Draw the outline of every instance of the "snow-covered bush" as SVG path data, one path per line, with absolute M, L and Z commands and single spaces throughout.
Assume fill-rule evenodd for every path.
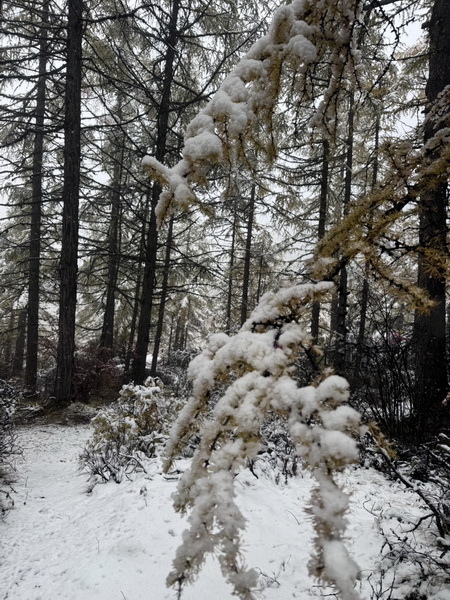
M 14 423 L 13 419 L 16 407 L 16 400 L 19 393 L 11 383 L 0 379 L 0 510 L 3 512 L 11 507 L 13 503 L 10 496 L 10 489 L 8 485 L 11 473 L 10 457 L 15 452 L 15 444 Z
M 368 434 L 371 438 L 373 451 L 378 450 L 378 456 L 385 466 L 381 470 L 373 459 L 370 463 L 411 493 L 406 511 L 375 501 L 372 510 L 369 503 L 365 508 L 374 514 L 380 533 L 384 539 L 378 573 L 372 573 L 369 580 L 372 590 L 371 600 L 377 600 L 383 598 L 405 598 L 405 600 L 421 600 L 429 598 L 445 598 L 436 591 L 448 589 L 450 580 L 450 439 L 443 433 L 435 441 L 408 449 L 397 448 L 396 454 L 380 440 Z
M 262 472 L 264 475 L 278 483 L 282 482 L 287 483 L 289 477 L 294 477 L 299 472 L 299 458 L 297 454 L 295 445 L 290 435 L 288 422 L 286 418 L 276 413 L 270 413 L 261 428 L 261 433 L 262 449 L 255 458 L 248 461 L 248 465 L 253 474 L 258 477 L 258 473 Z
M 179 401 L 169 393 L 165 392 L 161 382 L 148 378 L 143 385 L 128 384 L 122 387 L 118 401 L 98 414 L 93 420 L 94 428 L 93 436 L 86 446 L 80 458 L 82 465 L 90 473 L 92 486 L 98 481 L 114 481 L 119 484 L 125 475 L 137 469 L 145 469 L 144 462 L 146 458 L 151 458 L 160 454 L 168 439 L 167 433 L 177 411 Z
M 300 324 L 305 307 L 313 300 L 329 293 L 334 287 L 329 282 L 294 286 L 264 296 L 238 334 L 232 337 L 222 334 L 212 336 L 206 349 L 190 363 L 189 372 L 193 385 L 192 396 L 181 412 L 170 433 L 165 468 L 170 470 L 175 459 L 193 435 L 198 434 L 201 439 L 190 466 L 181 479 L 175 499 L 175 509 L 181 512 L 190 510 L 189 519 L 190 527 L 184 534 L 167 583 L 180 589 L 197 575 L 208 553 L 218 551 L 223 574 L 233 587 L 235 595 L 244 600 L 252 599 L 258 573 L 245 567 L 241 552 L 241 535 L 245 525 L 244 517 L 235 503 L 234 477 L 247 461 L 255 459 L 262 447 L 262 426 L 270 413 L 276 413 L 286 418 L 290 437 L 301 462 L 314 470 L 318 485 L 309 508 L 315 522 L 316 538 L 310 571 L 325 583 L 332 584 L 344 600 L 355 600 L 358 596 L 354 589 L 358 570 L 342 542 L 346 524 L 347 496 L 334 481 L 332 473 L 359 459 L 356 442 L 348 433 L 359 430 L 359 413 L 344 404 L 349 394 L 347 381 L 340 377 L 323 373 L 311 385 L 300 387 L 294 377 L 296 361 L 301 353 L 316 351 L 311 337 Z M 211 400 L 217 387 L 224 391 L 211 410 Z

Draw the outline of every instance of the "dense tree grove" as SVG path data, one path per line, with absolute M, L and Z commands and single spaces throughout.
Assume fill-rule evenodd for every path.
M 117 391 L 108 388 L 130 380 L 140 383 L 198 351 L 211 332 L 237 333 L 265 292 L 287 284 L 326 280 L 335 282 L 335 293 L 329 298 L 316 299 L 302 317 L 322 352 L 309 367 L 298 363 L 299 377 L 314 377 L 314 371 L 328 367 L 350 380 L 353 403 L 389 435 L 402 440 L 432 437 L 448 426 L 446 327 L 448 155 L 450 60 L 450 10 L 446 0 L 386 0 L 294 3 L 303 16 L 295 25 L 269 21 L 277 4 L 231 0 L 216 2 L 169 0 L 155 4 L 129 0 L 74 0 L 4 1 L 1 6 L 2 45 L 1 118 L 1 213 L 0 375 L 19 383 L 30 398 L 52 398 L 59 405 Z M 273 48 L 265 43 L 273 35 Z
M 76 408 L 80 402 L 104 406 L 119 397 L 114 409 L 97 415 L 95 436 L 82 456 L 94 479 L 121 481 L 131 462 L 145 471 L 140 458 L 163 454 L 166 474 L 180 454 L 191 459 L 175 493 L 175 508 L 191 516 L 167 582 L 179 591 L 196 577 L 208 554 L 216 551 L 224 577 L 241 600 L 254 600 L 259 575 L 242 561 L 241 536 L 245 520 L 235 499 L 234 479 L 244 464 L 251 467 L 278 434 L 286 441 L 284 475 L 292 475 L 299 463 L 310 467 L 316 481 L 309 511 L 316 532 L 308 571 L 343 600 L 357 600 L 358 567 L 344 545 L 348 498 L 336 473 L 359 460 L 358 438 L 365 432 L 394 476 L 420 494 L 390 460 L 390 442 L 405 451 L 420 443 L 442 470 L 434 482 L 443 497 L 419 496 L 430 510 L 443 548 L 448 549 L 448 466 L 430 448 L 439 447 L 447 457 L 450 428 L 447 217 L 450 152 L 450 0 L 217 0 L 103 0 L 3 0 L 0 4 L 2 78 L 0 82 L 1 205 L 0 220 L 0 468 L 14 446 L 12 412 L 43 406 L 49 411 Z

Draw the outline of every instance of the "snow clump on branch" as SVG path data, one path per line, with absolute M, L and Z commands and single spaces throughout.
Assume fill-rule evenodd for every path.
M 178 587 L 179 591 L 197 575 L 208 553 L 218 550 L 222 572 L 241 600 L 253 599 L 257 573 L 245 567 L 240 546 L 245 520 L 236 504 L 233 484 L 235 476 L 245 462 L 255 457 L 261 447 L 261 426 L 268 414 L 278 413 L 287 417 L 290 433 L 299 456 L 315 470 L 318 484 L 311 506 L 316 528 L 315 554 L 310 565 L 311 572 L 324 582 L 334 585 L 339 596 L 346 600 L 356 600 L 358 596 L 354 590 L 357 568 L 342 542 L 348 498 L 333 480 L 333 472 L 355 461 L 358 455 L 355 442 L 348 433 L 358 429 L 358 412 L 341 405 L 348 398 L 348 384 L 343 378 L 325 374 L 312 385 L 300 389 L 294 378 L 296 360 L 303 351 L 311 358 L 316 349 L 300 322 L 305 306 L 329 293 L 333 287 L 330 282 L 295 286 L 265 296 L 237 335 L 229 337 L 224 334 L 212 337 L 208 346 L 191 364 L 192 396 L 181 412 L 171 432 L 167 450 L 167 471 L 192 436 L 199 433 L 201 440 L 189 468 L 181 479 L 175 499 L 175 508 L 182 513 L 190 509 L 188 529 L 178 550 L 167 583 Z M 346 90 L 343 81 L 353 82 L 358 76 L 357 24 L 363 0 L 294 0 L 276 10 L 268 33 L 255 43 L 226 79 L 207 105 L 188 125 L 181 161 L 172 168 L 167 168 L 152 157 L 143 158 L 143 167 L 163 188 L 156 211 L 159 226 L 175 207 L 184 209 L 197 202 L 196 187 L 205 186 L 211 169 L 221 168 L 232 174 L 239 169 L 254 170 L 256 159 L 271 164 L 277 156 L 278 142 L 274 120 L 284 89 L 295 89 L 302 101 L 314 103 L 312 82 L 315 70 L 321 62 L 330 65 L 328 84 L 321 91 L 321 102 L 308 125 L 323 129 L 323 135 L 332 137 L 336 126 L 337 106 Z M 221 389 L 221 398 L 211 407 L 212 392 Z M 212 409 L 213 420 L 204 417 Z
M 322 94 L 322 100 L 309 125 L 329 129 L 329 124 L 336 123 L 336 107 L 342 94 L 347 92 L 342 87 L 342 80 L 352 81 L 357 77 L 360 57 L 355 36 L 355 23 L 358 19 L 361 0 L 338 0 L 332 3 L 313 0 L 294 0 L 288 5 L 283 5 L 276 10 L 267 34 L 257 41 L 225 80 L 207 105 L 189 124 L 186 131 L 182 160 L 172 168 L 167 168 L 152 157 L 146 155 L 142 162 L 144 169 L 165 188 L 161 195 L 157 209 L 157 221 L 161 224 L 174 205 L 184 209 L 197 201 L 193 187 L 205 185 L 208 172 L 214 167 L 225 167 L 232 171 L 238 168 L 254 168 L 255 155 L 271 163 L 277 154 L 277 142 L 273 119 L 283 86 L 283 77 L 294 82 L 299 96 L 305 101 L 313 102 L 310 77 L 318 63 L 325 59 L 331 68 L 329 82 Z
M 319 299 L 332 291 L 332 283 L 298 285 L 263 296 L 260 303 L 239 332 L 232 337 L 222 334 L 212 336 L 206 349 L 190 363 L 189 375 L 193 381 L 193 393 L 170 432 L 166 456 L 165 470 L 170 470 L 175 459 L 192 436 L 197 434 L 201 440 L 189 468 L 183 475 L 174 499 L 176 510 L 184 513 L 189 509 L 189 529 L 185 531 L 167 583 L 178 587 L 179 591 L 197 575 L 208 553 L 218 552 L 222 573 L 234 589 L 234 594 L 243 600 L 253 599 L 257 576 L 255 571 L 246 567 L 241 551 L 241 535 L 245 527 L 245 519 L 235 502 L 234 478 L 247 460 L 255 458 L 262 445 L 261 427 L 268 414 L 276 413 L 287 417 L 289 430 L 297 452 L 306 465 L 312 467 L 318 483 L 309 510 L 314 519 L 316 534 L 314 555 L 309 566 L 312 573 L 320 580 L 335 587 L 341 598 L 355 600 L 359 597 L 354 588 L 358 570 L 342 542 L 346 524 L 345 514 L 348 508 L 348 497 L 334 481 L 332 473 L 358 460 L 356 441 L 348 434 L 359 430 L 359 413 L 343 404 L 349 397 L 348 383 L 341 377 L 323 373 L 314 384 L 300 388 L 293 377 L 297 358 L 302 352 L 313 353 L 315 349 L 312 339 L 300 323 L 303 311 L 312 299 Z M 221 389 L 221 398 L 211 407 L 212 392 Z M 212 419 L 205 418 L 212 409 Z

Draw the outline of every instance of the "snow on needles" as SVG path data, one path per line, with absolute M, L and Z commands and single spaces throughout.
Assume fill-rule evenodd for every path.
M 263 160 L 272 161 L 277 152 L 272 120 L 283 83 L 282 79 L 286 71 L 295 75 L 295 83 L 304 102 L 312 97 L 307 75 L 313 66 L 326 54 L 331 67 L 330 82 L 310 125 L 323 127 L 326 118 L 332 124 L 337 100 L 341 93 L 339 86 L 344 74 L 349 81 L 357 72 L 359 58 L 354 37 L 356 29 L 350 25 L 357 19 L 359 0 L 343 0 L 325 3 L 314 0 L 294 0 L 288 5 L 283 5 L 276 10 L 267 34 L 257 41 L 225 80 L 207 105 L 190 123 L 186 129 L 182 160 L 172 168 L 167 168 L 152 157 L 145 156 L 141 164 L 151 177 L 160 182 L 164 188 L 157 207 L 157 217 L 160 225 L 174 205 L 184 209 L 196 201 L 194 187 L 206 183 L 206 176 L 212 167 L 221 166 L 232 170 L 244 165 L 251 168 L 256 154 Z
M 191 436 L 198 435 L 201 440 L 190 465 L 181 479 L 174 500 L 176 510 L 183 513 L 189 511 L 189 527 L 185 532 L 167 581 L 180 589 L 195 578 L 209 553 L 218 552 L 223 576 L 233 587 L 235 595 L 244 600 L 253 600 L 256 575 L 253 569 L 246 567 L 241 550 L 241 538 L 246 522 L 235 501 L 234 479 L 244 463 L 256 456 L 261 447 L 261 426 L 270 411 L 286 416 L 290 434 L 299 455 L 314 470 L 318 486 L 314 493 L 310 511 L 314 518 L 316 533 L 314 555 L 310 564 L 310 572 L 323 582 L 334 585 L 345 600 L 355 600 L 359 597 L 354 590 L 357 568 L 341 541 L 345 530 L 348 497 L 333 480 L 333 472 L 359 459 L 356 442 L 348 432 L 358 432 L 359 414 L 343 404 L 348 398 L 348 384 L 342 377 L 323 374 L 318 384 L 300 388 L 292 376 L 295 363 L 302 351 L 315 352 L 312 340 L 299 323 L 303 309 L 312 298 L 318 298 L 331 290 L 330 284 L 305 284 L 281 290 L 276 294 L 266 294 L 239 333 L 230 337 L 224 334 L 212 336 L 208 346 L 191 364 L 189 373 L 193 381 L 193 393 L 170 433 L 165 470 L 170 470 L 175 459 Z
M 318 486 L 312 512 L 316 528 L 316 547 L 310 569 L 320 580 L 333 584 L 344 600 L 354 600 L 355 567 L 341 543 L 348 500 L 333 480 L 333 472 L 357 459 L 356 442 L 347 434 L 359 424 L 356 412 L 341 410 L 341 404 L 348 398 L 348 386 L 342 378 L 322 376 L 322 381 L 301 390 L 292 376 L 296 359 L 302 352 L 315 353 L 311 337 L 300 325 L 303 306 L 332 290 L 332 284 L 320 283 L 293 287 L 266 295 L 237 335 L 213 337 L 209 345 L 191 365 L 190 374 L 193 380 L 192 396 L 176 421 L 169 439 L 165 469 L 169 470 L 175 458 L 192 435 L 199 434 L 200 442 L 189 468 L 181 479 L 175 499 L 175 508 L 182 513 L 189 509 L 189 528 L 184 535 L 167 583 L 180 589 L 194 579 L 209 552 L 218 551 L 223 574 L 241 600 L 254 599 L 255 571 L 245 566 L 241 551 L 241 535 L 245 521 L 234 500 L 233 479 L 246 460 L 254 458 L 261 446 L 261 426 L 270 410 L 287 417 L 290 433 L 300 455 L 316 472 Z M 325 123 L 335 123 L 336 106 L 342 92 L 341 80 L 354 78 L 359 57 L 355 36 L 360 0 L 329 2 L 313 0 L 294 0 L 276 10 L 267 34 L 257 41 L 226 79 L 207 105 L 188 125 L 181 161 L 170 170 L 150 156 L 143 159 L 144 169 L 164 187 L 156 211 L 159 225 L 174 206 L 185 208 L 196 202 L 195 187 L 205 185 L 209 171 L 214 167 L 221 167 L 231 173 L 240 168 L 253 169 L 256 158 L 271 163 L 278 153 L 273 121 L 282 87 L 292 77 L 304 101 L 312 100 L 309 76 L 315 63 L 325 57 L 330 67 L 330 79 L 322 100 L 310 124 L 329 130 Z M 339 567 L 333 570 L 331 555 L 339 558 Z M 211 407 L 211 400 L 218 397 L 218 401 Z

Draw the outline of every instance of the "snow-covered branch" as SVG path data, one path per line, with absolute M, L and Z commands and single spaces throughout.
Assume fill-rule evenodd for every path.
M 252 169 L 256 153 L 259 160 L 272 161 L 277 153 L 277 140 L 273 120 L 282 89 L 284 75 L 292 82 L 303 100 L 313 102 L 309 77 L 325 57 L 329 67 L 328 82 L 322 92 L 321 100 L 310 124 L 333 130 L 336 119 L 336 107 L 341 94 L 347 92 L 343 81 L 354 81 L 358 75 L 359 53 L 356 40 L 355 25 L 358 21 L 360 0 L 341 0 L 334 2 L 318 2 L 314 0 L 294 0 L 289 4 L 278 7 L 267 34 L 257 41 L 225 80 L 206 107 L 191 121 L 186 130 L 182 160 L 170 170 L 153 157 L 147 156 L 143 159 L 144 169 L 164 186 L 157 210 L 160 224 L 174 204 L 184 209 L 196 201 L 194 187 L 205 184 L 207 175 L 214 166 L 225 166 L 232 171 L 246 166 Z
M 177 552 L 172 573 L 168 576 L 168 584 L 181 587 L 195 578 L 208 553 L 218 551 L 223 574 L 233 587 L 236 595 L 243 600 L 252 600 L 257 576 L 253 569 L 247 569 L 241 554 L 241 534 L 245 525 L 245 519 L 235 502 L 233 483 L 235 476 L 246 461 L 255 457 L 261 447 L 261 425 L 270 412 L 286 416 L 291 437 L 302 460 L 314 470 L 318 484 L 310 508 L 316 527 L 315 555 L 310 564 L 310 571 L 321 580 L 336 587 L 342 598 L 356 600 L 358 596 L 354 589 L 358 569 L 342 542 L 348 498 L 333 480 L 333 472 L 359 459 L 356 444 L 349 432 L 358 430 L 359 413 L 344 404 L 349 395 L 347 382 L 340 377 L 323 373 L 315 384 L 300 388 L 293 377 L 296 359 L 305 348 L 314 349 L 311 337 L 300 324 L 304 307 L 314 298 L 318 299 L 331 291 L 333 287 L 330 283 L 300 285 L 265 295 L 240 331 L 232 337 L 222 334 L 212 336 L 208 346 L 190 365 L 190 375 L 193 381 L 193 394 L 177 420 L 170 435 L 165 468 L 169 470 L 178 453 L 193 434 L 198 434 L 201 440 L 190 466 L 181 479 L 175 499 L 175 507 L 180 513 L 190 509 L 189 527 Z M 221 389 L 221 398 L 211 407 L 212 392 Z M 212 419 L 204 416 L 212 410 Z

